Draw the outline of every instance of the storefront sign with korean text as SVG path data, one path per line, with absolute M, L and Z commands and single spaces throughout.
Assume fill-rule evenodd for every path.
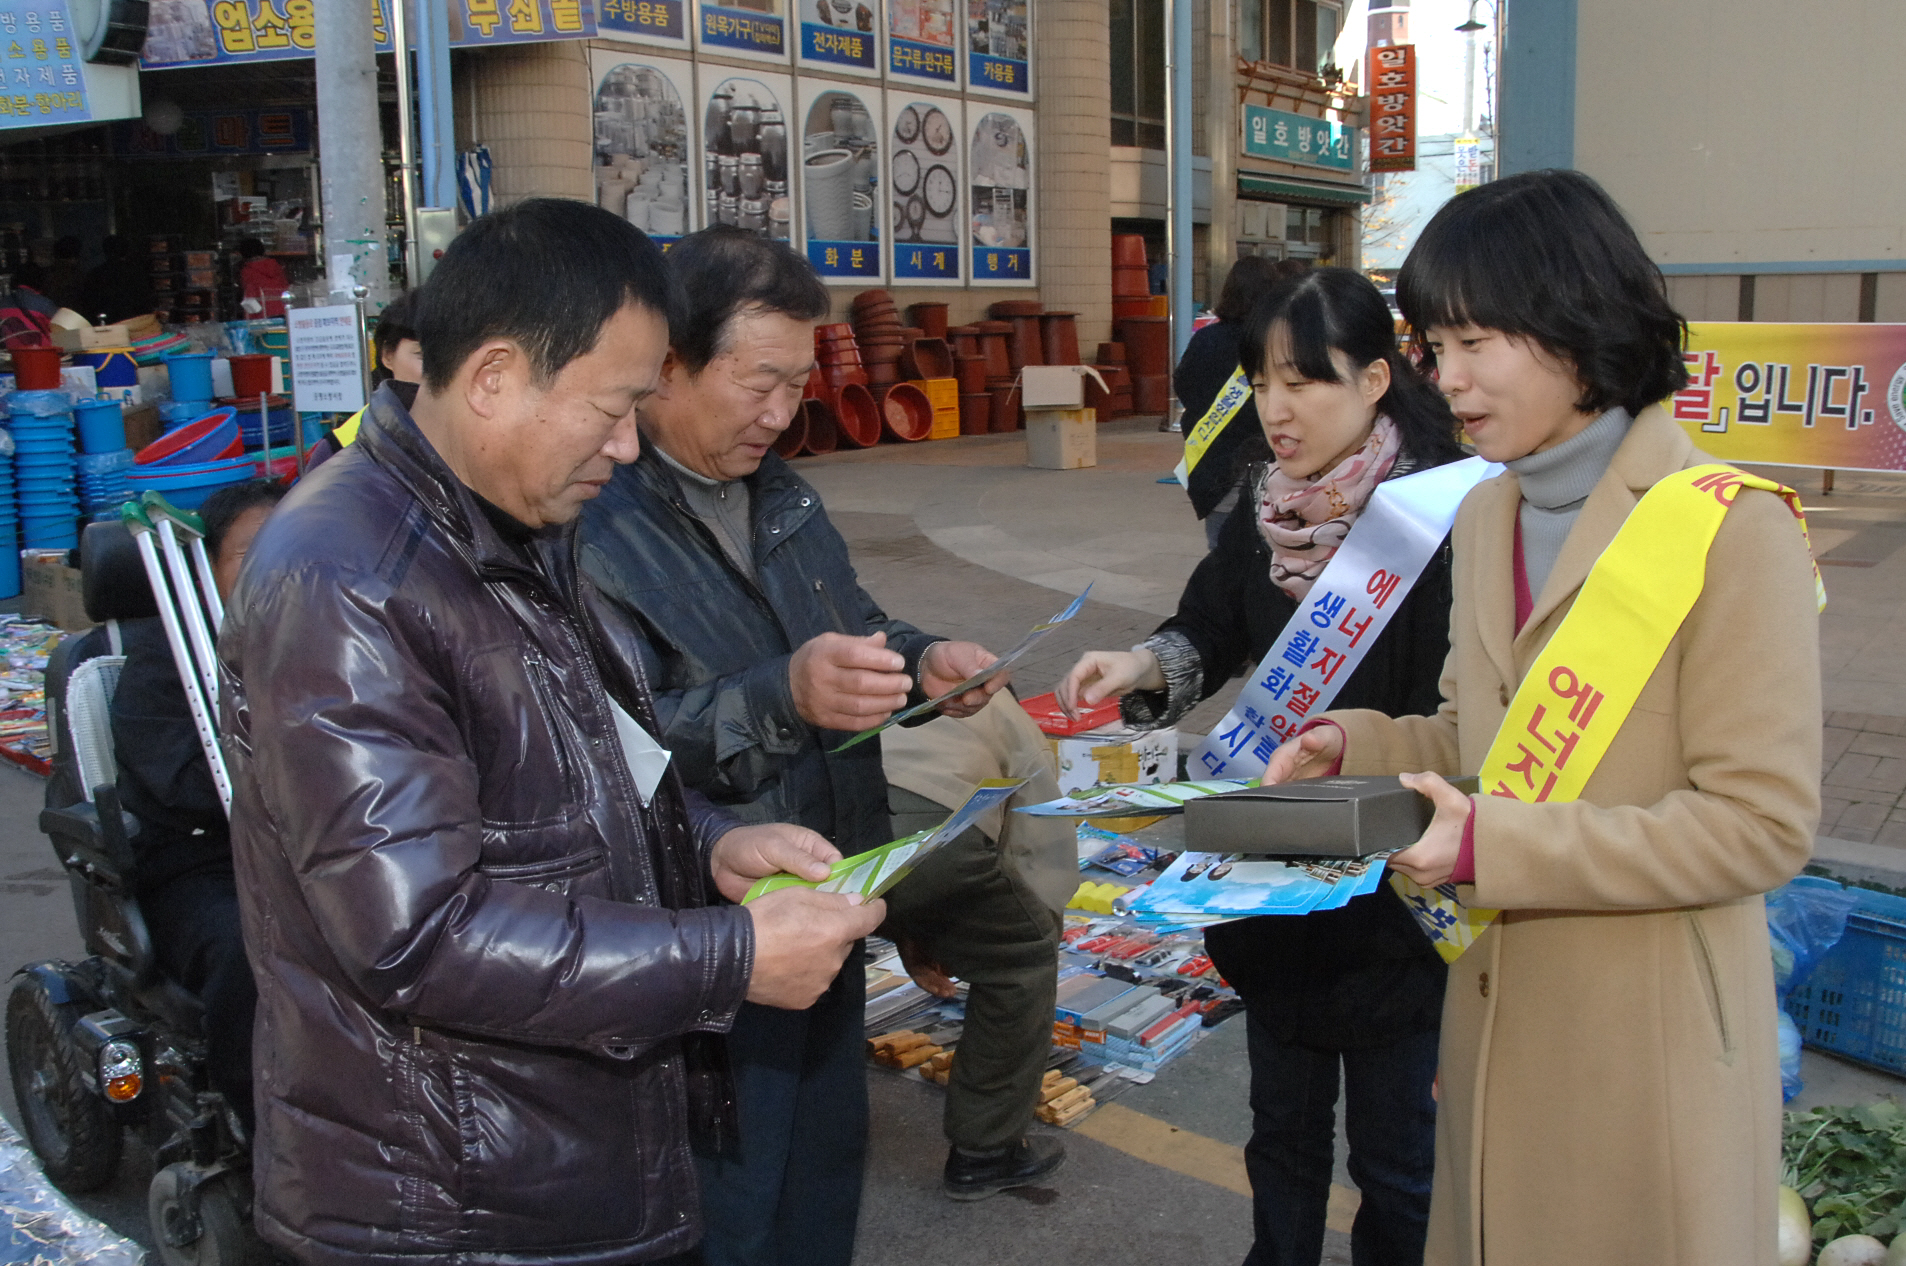
M 0 50 L 4 50 L 4 83 L 0 85 L 0 129 L 84 121 L 92 118 L 85 94 L 84 75 L 66 0 L 0 0 Z
M 1414 171 L 1416 166 L 1416 69 L 1413 45 L 1389 45 L 1372 49 L 1369 56 L 1374 78 L 1370 91 L 1370 170 L 1383 172 Z
M 301 59 L 315 56 L 315 0 L 173 0 L 168 6 L 154 6 L 154 19 L 141 60 L 146 70 L 197 64 Z M 451 46 L 463 48 L 594 37 L 597 32 L 595 0 L 435 0 L 446 5 Z M 392 51 L 385 0 L 367 0 L 364 11 L 379 52 Z M 415 47 L 417 30 L 416 0 L 411 0 L 409 41 Z
M 1693 322 L 1684 356 L 1691 382 L 1664 404 L 1700 448 L 1722 460 L 1851 470 L 1906 471 L 1906 324 L 1811 324 Z
M 875 7 L 869 0 L 808 0 L 801 5 L 800 40 L 797 51 L 800 64 L 828 70 L 875 75 L 879 73 L 876 32 Z
M 169 134 L 159 134 L 137 119 L 112 125 L 109 148 L 115 156 L 129 158 L 162 158 L 303 153 L 312 149 L 311 114 L 300 107 L 258 110 L 198 111 L 184 113 L 178 128 Z
M 689 41 L 689 33 L 684 11 L 687 0 L 598 0 L 597 24 L 602 34 L 624 34 L 685 48 Z
M 788 55 L 786 20 L 779 0 L 774 0 L 770 11 L 727 7 L 702 1 L 698 6 L 698 44 L 705 49 L 785 62 Z
M 965 113 L 961 102 L 890 90 L 887 95 L 888 177 L 885 194 L 890 206 L 891 277 L 896 281 L 959 281 L 963 275 L 961 259 L 969 218 L 965 205 L 964 149 Z
M 349 304 L 293 310 L 286 313 L 295 408 L 302 412 L 349 412 L 365 407 L 365 342 L 359 310 Z
M 1346 172 L 1354 170 L 1354 130 L 1336 121 L 1301 115 L 1247 103 L 1243 112 L 1244 150 L 1252 156 Z
M 887 32 L 886 72 L 889 76 L 912 79 L 948 86 L 957 84 L 957 35 L 954 0 L 886 0 Z
M 1034 188 L 1032 142 L 1034 119 L 1029 111 L 997 107 L 982 112 L 977 102 L 970 109 L 969 191 L 970 201 L 971 278 L 975 284 L 1026 284 L 1035 281 L 1033 251 L 1035 213 L 1031 203 Z
M 1002 94 L 1028 100 L 1032 93 L 1029 46 L 1031 31 L 1031 19 L 1027 0 L 974 0 L 967 8 L 968 90 Z

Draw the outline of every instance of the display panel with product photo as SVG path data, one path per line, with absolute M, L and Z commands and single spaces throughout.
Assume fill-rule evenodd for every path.
M 947 88 L 958 87 L 958 20 L 956 0 L 885 0 L 886 13 L 885 70 L 890 79 L 914 80 Z
M 725 3 L 696 0 L 696 44 L 702 50 L 721 54 L 783 62 L 788 60 L 790 48 L 788 21 L 789 0 L 729 0 Z
M 880 67 L 877 31 L 881 0 L 796 0 L 795 9 L 799 31 L 799 41 L 796 47 L 797 61 L 801 66 L 833 73 L 879 76 Z
M 690 168 L 694 153 L 692 65 L 688 62 L 596 48 L 590 53 L 595 88 L 593 104 L 595 181 L 598 205 L 619 214 L 665 245 L 698 227 L 696 175 Z
M 700 181 L 704 192 L 706 223 L 734 225 L 776 240 L 794 241 L 795 203 L 790 165 L 789 110 L 793 103 L 792 80 L 789 75 L 747 71 L 731 74 L 718 67 L 700 66 L 700 81 L 706 90 L 702 118 Z
M 871 84 L 864 89 L 828 81 L 801 79 L 798 84 L 801 107 L 801 197 L 806 255 L 822 277 L 828 281 L 859 282 L 879 280 L 884 273 L 880 247 L 884 179 L 881 166 L 884 115 L 879 89 Z
M 957 281 L 962 278 L 961 247 L 964 237 L 961 208 L 963 109 L 959 101 L 890 90 L 888 94 L 889 186 L 891 279 L 896 283 Z
M 1035 280 L 1033 241 L 1033 116 L 1030 111 L 974 103 L 970 108 L 970 223 L 972 266 L 971 275 L 975 284 L 1029 284 Z
M 964 0 L 967 9 L 968 91 L 1005 95 L 1020 100 L 1030 100 L 1033 94 L 1030 67 L 1031 16 L 1029 0 Z
M 689 0 L 597 0 L 597 23 L 600 34 L 619 39 L 630 39 L 686 51 L 691 45 Z

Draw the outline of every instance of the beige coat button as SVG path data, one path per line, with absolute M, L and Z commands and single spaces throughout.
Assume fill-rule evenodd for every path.
M 1478 981 L 1480 994 L 1483 998 L 1487 998 L 1490 992 L 1489 977 L 1488 973 L 1484 972 L 1479 975 Z

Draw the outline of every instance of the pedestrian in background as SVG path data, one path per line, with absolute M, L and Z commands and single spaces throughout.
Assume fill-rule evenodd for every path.
M 1309 619 L 1313 585 L 1382 482 L 1460 459 L 1452 415 L 1436 391 L 1399 353 L 1387 307 L 1372 282 L 1350 270 L 1321 267 L 1278 282 L 1253 307 L 1237 342 L 1273 463 L 1253 467 L 1246 500 L 1186 585 L 1176 614 L 1133 651 L 1086 653 L 1058 687 L 1068 709 L 1120 695 L 1125 720 L 1147 728 L 1173 723 L 1267 654 L 1292 619 Z M 1416 1266 L 1421 1262 L 1430 1203 L 1436 1111 L 1432 1095 L 1445 967 L 1399 897 L 1386 886 L 1332 911 L 1237 920 L 1206 929 L 1205 942 L 1213 963 L 1245 1002 L 1253 1126 L 1244 1157 L 1252 1188 L 1255 1237 L 1246 1266 L 1316 1266 L 1322 1256 L 1341 1084 L 1351 1174 L 1363 1198 L 1351 1232 L 1358 1266 Z M 1337 695 L 1337 703 L 1390 715 L 1428 715 L 1437 709 L 1448 638 L 1452 568 L 1447 543 L 1439 548 Z
M 239 251 L 242 261 L 239 278 L 245 310 L 252 315 L 269 318 L 282 317 L 285 312 L 284 293 L 289 287 L 290 281 L 282 266 L 268 254 L 262 240 L 248 235 L 239 241 Z
M 1255 303 L 1279 281 L 1302 274 L 1309 267 L 1305 262 L 1247 255 L 1232 265 L 1213 311 L 1219 320 L 1193 333 L 1173 375 L 1173 385 L 1183 410 L 1181 426 L 1188 441 L 1240 367 L 1243 331 Z M 1185 487 L 1196 514 L 1204 523 L 1208 549 L 1217 549 L 1225 520 L 1239 502 L 1241 480 L 1250 466 L 1267 460 L 1254 399 L 1247 394 L 1237 412 L 1194 461 L 1188 448 Z
M 1632 546 L 1616 539 L 1645 493 L 1711 461 L 1658 403 L 1685 385 L 1683 320 L 1669 307 L 1661 274 L 1608 194 L 1577 171 L 1544 171 L 1511 176 L 1456 196 L 1434 216 L 1403 266 L 1397 291 L 1404 314 L 1479 455 L 1509 467 L 1468 494 L 1454 527 L 1456 593 L 1443 705 L 1435 716 L 1391 718 L 1372 711 L 1336 711 L 1276 752 L 1266 781 L 1325 774 L 1402 774 L 1438 806 L 1429 830 L 1388 864 L 1427 889 L 1451 883 L 1466 909 L 1501 912 L 1451 966 L 1443 1018 L 1435 1189 L 1427 1259 L 1438 1266 L 1565 1261 L 1574 1266 L 1775 1262 L 1781 1119 L 1774 988 L 1762 894 L 1792 878 L 1809 859 L 1818 818 L 1822 736 L 1816 578 L 1801 529 L 1781 497 L 1736 484 L 1705 556 L 1705 582 L 1656 663 L 1632 663 L 1648 607 L 1641 595 L 1623 600 L 1621 629 L 1570 622 L 1586 609 L 1583 582 L 1602 557 Z M 1463 796 L 1443 778 L 1484 769 L 1508 717 L 1518 758 L 1485 794 Z M 1581 777 L 1594 749 L 1580 738 L 1596 720 L 1618 728 L 1575 799 L 1548 797 L 1544 779 Z M 1628 711 L 1605 691 L 1614 672 L 1646 675 Z M 1567 638 L 1572 658 L 1524 685 L 1544 649 Z M 1519 704 L 1544 689 L 1572 692 L 1531 714 Z M 1704 543 L 1690 531 L 1653 544 L 1700 552 Z

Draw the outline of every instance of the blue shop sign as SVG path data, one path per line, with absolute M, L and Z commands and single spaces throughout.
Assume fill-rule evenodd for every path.
M 1337 122 L 1246 103 L 1243 116 L 1244 150 L 1248 155 L 1345 172 L 1353 172 L 1355 160 L 1355 130 Z
M 889 73 L 954 83 L 957 69 L 953 49 L 943 46 L 893 36 L 889 41 Z
M 896 279 L 959 280 L 959 250 L 953 245 L 925 245 L 910 244 L 896 247 L 893 272 Z
M 85 80 L 66 0 L 12 0 L 0 9 L 0 90 L 0 129 L 86 121 L 93 117 L 85 95 Z
M 840 64 L 872 71 L 877 69 L 874 35 L 870 32 L 843 29 L 833 25 L 805 21 L 801 24 L 803 45 L 802 54 L 804 61 Z
M 973 276 L 976 281 L 997 280 L 1031 280 L 1031 252 L 1029 248 L 1007 248 L 975 245 L 972 249 L 973 259 Z
M 707 4 L 701 6 L 700 43 L 705 46 L 737 49 L 753 53 L 785 56 L 785 24 L 781 18 L 748 11 Z
M 831 277 L 859 277 L 877 279 L 879 275 L 879 243 L 868 241 L 841 242 L 823 241 L 811 241 L 806 245 L 809 261 L 821 275 Z
M 684 0 L 600 0 L 598 27 L 604 31 L 620 31 L 638 35 L 675 40 L 685 39 Z

